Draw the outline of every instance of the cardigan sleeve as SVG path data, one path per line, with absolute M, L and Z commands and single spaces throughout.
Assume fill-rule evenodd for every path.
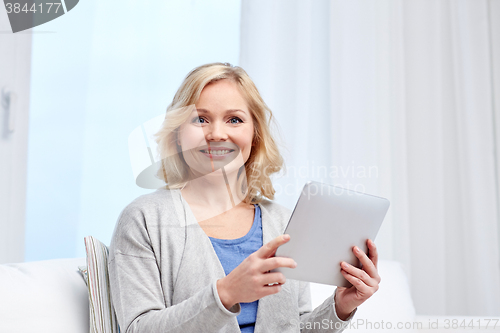
M 333 332 L 338 333 L 343 331 L 347 326 L 357 310 L 356 308 L 347 319 L 346 321 L 342 320 L 337 316 L 335 306 L 335 295 L 336 291 L 321 304 L 313 310 L 312 309 L 311 301 L 310 284 L 309 282 L 299 281 L 299 300 L 300 328 L 302 333 L 319 332 Z
M 127 333 L 181 332 L 218 331 L 242 311 L 238 303 L 228 310 L 221 303 L 216 286 L 216 280 L 201 289 L 183 302 L 168 306 L 164 296 L 161 282 L 161 273 L 153 250 L 145 220 L 145 214 L 137 207 L 127 207 L 122 213 L 115 228 L 110 247 L 110 259 L 108 263 L 111 296 L 121 331 Z

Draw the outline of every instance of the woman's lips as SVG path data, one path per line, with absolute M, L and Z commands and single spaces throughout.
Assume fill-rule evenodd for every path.
M 201 153 L 206 156 L 212 159 L 216 160 L 220 160 L 225 158 L 232 154 L 235 151 L 232 149 L 203 149 L 205 150 L 200 150 Z

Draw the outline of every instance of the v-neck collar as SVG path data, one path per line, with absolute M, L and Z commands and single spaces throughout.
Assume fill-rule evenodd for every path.
M 178 193 L 184 207 L 186 221 L 186 235 L 191 232 L 194 232 L 193 237 L 187 237 L 187 242 L 196 241 L 198 246 L 194 247 L 198 250 L 203 249 L 205 259 L 210 262 L 211 266 L 215 268 L 215 271 L 206 271 L 205 273 L 212 282 L 214 278 L 219 279 L 225 277 L 226 275 L 218 257 L 213 247 L 209 238 L 198 223 L 189 205 L 182 196 L 179 189 Z M 259 299 L 256 322 L 255 324 L 254 333 L 267 332 L 269 327 L 263 327 L 267 322 L 268 324 L 274 320 L 273 316 L 276 310 L 276 305 L 284 305 L 288 304 L 292 301 L 290 293 L 285 283 L 279 293 L 267 296 Z M 273 221 L 276 217 L 262 205 L 258 203 L 261 213 L 262 221 L 263 243 L 264 245 L 276 237 L 283 233 L 277 221 Z M 233 322 L 234 329 L 240 329 L 235 316 Z M 286 309 L 279 309 L 283 311 Z

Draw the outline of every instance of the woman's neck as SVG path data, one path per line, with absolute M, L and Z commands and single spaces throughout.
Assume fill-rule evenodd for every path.
M 241 203 L 245 196 L 241 191 L 240 183 L 237 178 L 237 172 L 227 173 L 220 169 L 212 173 L 189 181 L 181 191 L 183 197 L 190 206 L 198 221 L 204 220 L 221 214 L 228 211 Z

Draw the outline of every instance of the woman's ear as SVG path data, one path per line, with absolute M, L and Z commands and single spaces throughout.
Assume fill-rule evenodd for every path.
M 176 129 L 176 145 L 180 147 L 181 145 L 178 132 L 177 131 Z
M 180 140 L 177 134 L 176 136 L 176 140 L 175 142 L 177 151 L 180 152 L 182 149 Z

